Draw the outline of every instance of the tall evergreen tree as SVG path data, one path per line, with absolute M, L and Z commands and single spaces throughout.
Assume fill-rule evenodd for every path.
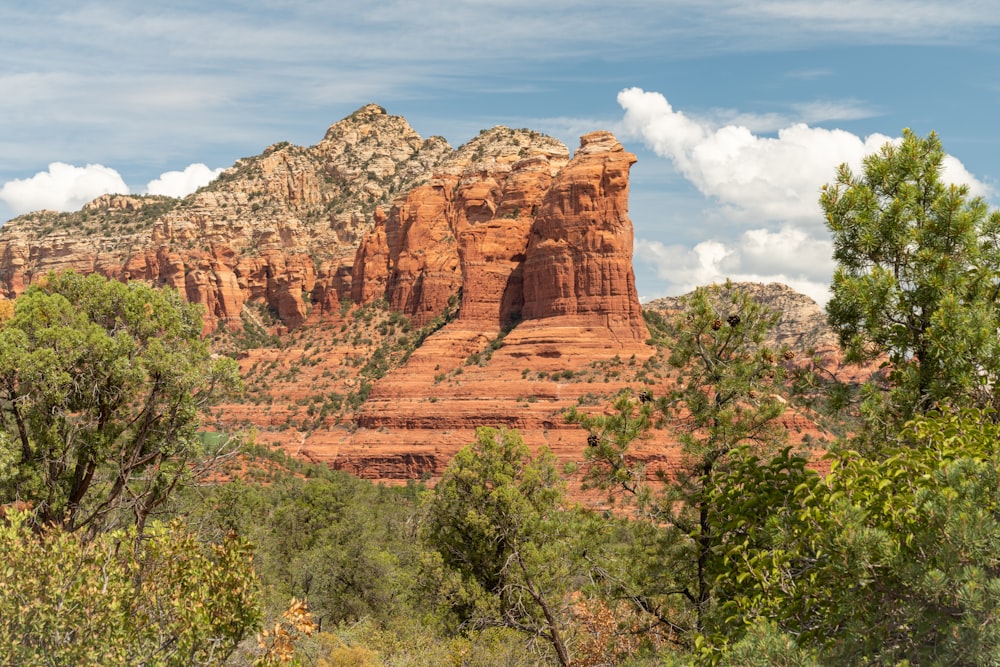
M 711 495 L 728 466 L 731 453 L 744 446 L 759 451 L 774 451 L 785 439 L 777 420 L 786 405 L 778 395 L 784 351 L 774 350 L 765 344 L 765 336 L 777 323 L 778 315 L 729 283 L 700 288 L 685 298 L 683 311 L 664 328 L 657 344 L 670 349 L 669 363 L 680 375 L 672 394 L 654 400 L 644 391 L 637 402 L 629 392 L 616 398 L 613 414 L 592 416 L 573 411 L 567 417 L 590 431 L 586 480 L 590 485 L 624 492 L 650 521 L 664 529 L 673 545 L 666 550 L 672 562 L 665 568 L 678 575 L 662 590 L 632 591 L 631 599 L 663 621 L 679 629 L 705 632 L 714 603 L 715 561 L 713 554 L 721 536 L 716 534 Z M 649 484 L 648 472 L 632 463 L 631 446 L 636 439 L 648 436 L 658 413 L 666 419 L 682 447 L 682 465 L 668 474 L 662 474 L 658 490 Z M 651 598 L 665 595 L 684 600 L 684 605 L 656 605 Z
M 886 143 L 878 153 L 866 157 L 860 175 L 841 165 L 834 183 L 824 187 L 820 200 L 834 243 L 834 256 L 838 264 L 832 286 L 833 296 L 827 307 L 830 324 L 837 330 L 850 362 L 870 362 L 884 356 L 890 362 L 884 385 L 870 384 L 862 411 L 870 430 L 890 436 L 902 423 L 937 406 L 996 406 L 994 387 L 1000 377 L 1000 347 L 996 333 L 1000 320 L 996 299 L 1000 296 L 1000 213 L 990 212 L 982 198 L 970 196 L 968 185 L 946 184 L 941 176 L 946 156 L 934 132 L 924 139 L 905 129 L 900 143 Z

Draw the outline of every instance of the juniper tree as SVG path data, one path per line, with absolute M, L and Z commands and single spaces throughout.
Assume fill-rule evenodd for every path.
M 201 337 L 202 323 L 199 306 L 183 303 L 176 291 L 156 289 L 137 282 L 123 284 L 94 274 L 86 277 L 68 271 L 31 286 L 16 300 L 13 314 L 0 324 L 0 503 L 22 500 L 31 504 L 38 524 L 58 524 L 71 531 L 85 527 L 92 536 L 115 520 L 132 516 L 140 531 L 150 513 L 163 503 L 202 449 L 199 411 L 221 391 L 234 388 L 240 383 L 234 360 L 214 357 Z

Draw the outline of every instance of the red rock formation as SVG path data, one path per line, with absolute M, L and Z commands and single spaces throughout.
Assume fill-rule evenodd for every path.
M 633 231 L 628 215 L 628 174 L 636 156 L 625 151 L 610 132 L 596 132 L 582 137 L 581 146 L 572 162 L 562 170 L 546 196 L 532 229 L 524 267 L 524 319 L 541 319 L 556 316 L 579 316 L 604 324 L 620 338 L 642 341 L 649 337 L 641 315 L 632 266 Z
M 405 313 L 419 326 L 441 314 L 450 298 L 461 286 L 457 245 L 451 223 L 451 188 L 447 181 L 438 181 L 433 184 L 417 187 L 394 205 L 385 224 L 389 264 L 389 274 L 385 293 L 390 309 Z
M 74 213 L 39 212 L 19 217 L 0 227 L 0 293 L 13 299 L 26 285 L 52 270 L 73 269 L 83 273 L 98 272 L 121 279 L 141 279 L 174 286 L 189 299 L 206 307 L 206 331 L 221 325 L 238 325 L 243 304 L 261 300 L 293 328 L 311 313 L 310 299 L 322 309 L 331 309 L 350 294 L 350 268 L 359 237 L 370 225 L 372 211 L 425 178 L 431 167 L 455 153 L 443 138 L 422 139 L 401 117 L 388 115 L 380 106 L 367 105 L 329 128 L 319 144 L 306 148 L 282 142 L 267 148 L 261 155 L 240 160 L 215 181 L 181 201 L 167 197 L 104 195 Z
M 520 319 L 523 308 L 523 267 L 529 234 L 535 214 L 552 182 L 553 172 L 563 165 L 561 159 L 554 164 L 548 156 L 537 156 L 517 162 L 501 186 L 494 178 L 469 181 L 459 186 L 456 225 L 463 280 L 463 294 L 460 319 L 471 321 L 479 320 L 501 326 Z
M 426 186 L 416 188 L 397 201 L 386 219 L 364 240 L 356 256 L 353 277 L 353 297 L 361 303 L 385 296 L 390 306 L 423 324 L 442 312 L 449 297 L 462 288 L 461 320 L 483 322 L 497 328 L 512 321 L 568 316 L 575 326 L 609 329 L 614 339 L 636 343 L 649 337 L 642 318 L 631 263 L 633 236 L 627 208 L 629 168 L 636 158 L 625 151 L 610 133 L 601 132 L 583 136 L 577 156 L 566 166 L 558 153 L 542 153 L 512 162 L 495 160 L 487 165 L 466 165 L 462 179 L 446 172 Z

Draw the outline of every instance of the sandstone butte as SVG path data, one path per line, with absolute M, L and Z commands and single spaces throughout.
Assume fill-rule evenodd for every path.
M 104 195 L 73 214 L 42 212 L 19 217 L 0 228 L 0 294 L 11 299 L 48 271 L 66 268 L 175 287 L 189 300 L 205 305 L 205 330 L 221 350 L 237 350 L 248 393 L 210 413 L 208 423 L 221 430 L 253 426 L 260 441 L 361 476 L 392 483 L 438 477 L 458 449 L 473 440 L 476 426 L 516 427 L 531 446 L 548 445 L 563 462 L 582 462 L 587 433 L 563 420 L 571 405 L 598 412 L 621 387 L 668 392 L 672 382 L 662 354 L 650 346 L 632 271 L 633 232 L 628 213 L 629 169 L 636 159 L 607 131 L 584 135 L 572 159 L 563 143 L 532 131 L 493 127 L 455 151 L 442 138 L 421 139 L 404 120 L 370 104 L 332 126 L 318 145 L 306 148 L 276 143 L 259 156 L 240 160 L 211 184 L 184 199 Z M 783 310 L 783 335 L 801 349 L 816 348 L 830 368 L 839 367 L 836 347 L 814 302 L 781 286 L 767 286 L 759 295 Z M 674 440 L 666 430 L 637 445 L 636 454 L 652 466 L 669 469 L 682 463 Z M 794 443 L 825 435 L 802 410 L 790 409 L 783 418 Z M 648 307 L 670 312 L 677 304 L 664 299 Z

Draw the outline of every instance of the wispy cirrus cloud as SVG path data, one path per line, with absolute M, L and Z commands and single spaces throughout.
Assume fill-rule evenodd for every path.
M 725 0 L 708 4 L 691 0 L 635 0 L 615 5 L 595 0 L 501 0 L 432 4 L 395 0 L 367 5 L 264 0 L 235 3 L 194 3 L 189 0 L 164 0 L 154 3 L 101 0 L 80 4 L 43 0 L 33 3 L 9 3 L 0 9 L 0 35 L 7 55 L 0 58 L 0 137 L 31 137 L 30 146 L 9 140 L 3 146 L 9 169 L 19 171 L 57 160 L 80 162 L 135 158 L 128 150 L 142 140 L 167 158 L 196 143 L 233 143 L 265 137 L 263 145 L 313 128 L 305 113 L 337 107 L 328 120 L 371 100 L 388 101 L 464 90 L 475 80 L 485 92 L 516 85 L 518 91 L 544 90 L 549 65 L 596 57 L 613 61 L 646 57 L 652 48 L 661 56 L 687 58 L 706 54 L 891 41 L 911 43 L 969 41 L 1000 25 L 1000 14 L 968 0 L 938 1 L 835 2 L 807 0 Z M 778 119 L 762 119 L 758 126 L 774 126 Z
M 729 3 L 728 11 L 733 16 L 742 16 L 760 25 L 797 26 L 800 31 L 800 38 L 809 38 L 818 35 L 841 35 L 861 42 L 875 38 L 881 43 L 891 40 L 903 43 L 912 43 L 933 41 L 937 43 L 954 43 L 1000 25 L 1000 16 L 989 3 L 978 0 L 958 0 L 951 2 L 936 0 L 888 0 L 873 3 L 866 0 L 766 0 L 762 1 L 738 1 Z
M 733 126 L 744 127 L 754 132 L 769 133 L 800 123 L 810 124 L 839 122 L 863 119 L 878 116 L 881 112 L 860 100 L 848 99 L 846 100 L 817 100 L 805 102 L 795 102 L 784 105 L 775 102 L 775 106 L 785 106 L 787 110 L 762 113 L 749 113 L 734 109 L 718 109 L 707 111 L 702 119 L 716 126 Z

